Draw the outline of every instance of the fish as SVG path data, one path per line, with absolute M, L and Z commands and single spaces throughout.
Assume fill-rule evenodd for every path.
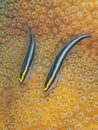
M 44 88 L 44 92 L 47 92 L 52 89 L 55 84 L 57 80 L 57 76 L 60 70 L 65 58 L 66 58 L 69 53 L 74 46 L 80 41 L 85 38 L 90 37 L 92 37 L 90 35 L 86 34 L 79 36 L 73 39 L 66 44 L 63 48 L 64 49 L 61 49 L 59 53 L 57 55 L 52 65 L 48 74 L 45 82 L 44 86 L 43 90 Z
M 34 58 L 34 56 L 36 45 L 35 38 L 33 34 L 32 35 L 32 31 L 31 33 L 30 30 L 26 28 L 24 29 L 27 31 L 29 31 L 30 35 L 29 33 L 30 37 L 30 41 L 29 45 L 28 50 L 25 57 L 21 68 L 20 75 L 18 79 L 19 79 L 20 83 L 26 83 L 28 79 L 30 70 L 31 70 L 32 66 L 32 62 Z

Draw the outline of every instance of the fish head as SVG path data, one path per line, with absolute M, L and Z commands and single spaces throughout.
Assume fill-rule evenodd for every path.
M 20 83 L 24 83 L 26 76 L 28 72 L 27 69 L 25 69 L 20 73 L 20 77 L 18 78 L 20 82 Z
M 44 85 L 44 92 L 48 92 L 53 86 L 54 82 L 54 78 L 52 77 L 48 79 L 47 79 Z

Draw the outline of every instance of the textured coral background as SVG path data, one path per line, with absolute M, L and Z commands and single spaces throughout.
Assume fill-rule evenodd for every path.
M 4 0 L 0 0 L 0 130 L 98 130 L 98 0 Z M 54 88 L 48 93 L 43 93 L 43 88 L 46 77 L 50 69 L 52 63 L 55 57 L 61 48 L 69 41 L 74 37 L 81 35 L 82 34 L 88 34 L 92 35 L 92 38 L 89 38 L 82 41 L 74 48 L 68 56 L 63 65 L 59 75 L 58 80 Z M 18 80 L 19 75 L 21 66 L 23 62 L 29 43 L 29 39 L 28 35 L 24 30 L 24 25 L 28 25 L 31 31 L 35 34 L 36 42 L 36 51 L 34 60 L 33 65 L 33 69 L 31 73 L 30 78 L 25 85 L 21 85 Z

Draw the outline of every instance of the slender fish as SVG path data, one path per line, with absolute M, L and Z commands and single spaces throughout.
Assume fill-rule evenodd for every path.
M 28 74 L 31 68 L 32 62 L 34 57 L 35 47 L 35 43 L 36 45 L 34 36 L 29 30 L 30 36 L 30 42 L 26 56 L 25 56 L 24 60 L 20 73 L 19 80 L 21 83 L 25 83 L 27 80 L 29 75 Z M 28 30 L 27 29 L 27 31 L 28 31 Z
M 92 36 L 89 35 L 82 35 L 78 37 L 73 39 L 67 44 L 66 44 L 62 50 L 58 53 L 54 61 L 49 73 L 46 79 L 44 86 L 44 91 L 46 92 L 51 89 L 52 89 L 52 88 L 54 85 L 54 83 L 58 73 L 59 73 L 61 67 L 64 60 L 72 48 L 80 41 L 85 38 L 90 37 Z

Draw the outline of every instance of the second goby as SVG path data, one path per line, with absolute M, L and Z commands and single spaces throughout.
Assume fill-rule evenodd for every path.
M 36 45 L 34 36 L 29 30 L 30 35 L 29 33 L 30 37 L 30 41 L 27 53 L 24 59 L 24 60 L 20 73 L 19 81 L 22 83 L 25 83 L 27 80 L 29 76 L 28 74 L 29 74 L 30 69 L 32 65 L 33 57 L 34 59 L 35 47 Z

